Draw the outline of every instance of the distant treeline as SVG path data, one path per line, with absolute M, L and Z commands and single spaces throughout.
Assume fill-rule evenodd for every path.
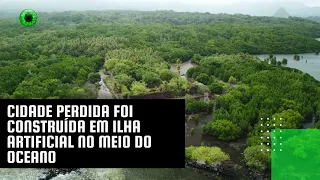
M 95 82 L 100 77 L 96 72 L 104 63 L 105 59 L 108 59 L 107 67 L 117 78 L 117 87 L 122 93 L 136 95 L 142 92 L 157 91 L 163 90 L 175 92 L 187 81 L 180 80 L 169 72 L 167 62 L 176 62 L 178 58 L 183 61 L 192 59 L 197 61 L 203 57 L 219 54 L 226 54 L 249 53 L 253 54 L 266 53 L 270 54 L 279 53 L 289 53 L 318 52 L 320 48 L 320 42 L 314 39 L 320 36 L 320 23 L 300 18 L 289 18 L 257 17 L 245 15 L 212 14 L 206 13 L 179 13 L 171 11 L 142 12 L 138 11 L 87 11 L 82 12 L 38 13 L 39 19 L 35 27 L 27 28 L 22 26 L 17 18 L 7 18 L 0 20 L 0 96 L 6 98 L 91 98 L 96 95 L 83 85 L 89 80 Z M 110 62 L 120 62 L 114 67 Z M 145 83 L 135 83 L 141 80 Z M 122 86 L 125 81 L 126 87 Z
M 310 16 L 312 17 L 308 17 L 307 19 L 317 22 L 320 22 L 320 17 L 318 16 Z

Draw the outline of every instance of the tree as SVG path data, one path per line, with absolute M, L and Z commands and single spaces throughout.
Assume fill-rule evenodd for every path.
M 129 74 L 130 72 L 131 67 L 128 65 L 127 64 L 118 62 L 111 71 L 113 75 L 124 74 Z
M 130 96 L 130 92 L 128 88 L 126 87 L 128 86 L 122 85 L 121 92 L 122 97 L 126 98 L 129 94 Z
M 194 99 L 186 101 L 186 112 L 187 114 L 191 113 L 208 112 L 209 112 L 210 109 L 212 109 L 211 104 L 203 101 L 193 100 Z
M 316 130 L 317 129 L 320 129 L 320 121 L 318 121 L 315 125 Z
M 274 57 L 270 60 L 270 64 L 273 65 L 277 65 L 277 61 L 275 57 Z
M 218 137 L 218 139 L 227 141 L 236 139 L 239 136 L 240 130 L 238 126 L 227 120 L 221 119 L 223 120 L 216 120 L 211 123 L 208 124 L 208 133 L 209 133 L 217 137 Z
M 115 66 L 120 60 L 116 59 L 109 59 L 105 61 L 104 66 L 106 69 L 107 70 L 112 70 Z
M 231 117 L 228 111 L 222 107 L 223 108 L 216 109 L 214 112 L 214 118 L 215 120 L 224 119 L 231 119 Z
M 100 74 L 97 72 L 93 73 L 95 72 L 91 72 L 90 74 L 89 72 L 88 79 L 91 83 L 96 83 L 100 81 Z
M 230 160 L 230 156 L 224 152 L 218 147 L 214 147 L 200 146 L 198 147 L 190 146 L 185 149 L 186 158 L 191 160 L 195 160 L 206 161 L 210 164 L 215 163 L 219 163 L 223 161 Z
M 78 76 L 77 74 L 79 84 L 83 84 L 87 79 L 88 75 L 88 72 L 82 68 L 78 71 Z
M 168 90 L 173 93 L 176 94 L 180 92 L 180 91 L 184 91 L 187 92 L 189 88 L 189 83 L 187 79 L 183 77 L 176 77 L 172 78 L 168 84 Z
M 131 89 L 132 95 L 144 95 L 150 92 L 151 91 L 147 88 L 145 83 L 144 82 L 140 82 L 134 81 L 136 82 L 133 82 L 130 89 Z
M 173 72 L 168 69 L 164 69 L 160 71 L 160 76 L 161 80 L 169 82 L 175 75 Z
M 285 110 L 280 113 L 274 114 L 272 118 L 275 118 L 275 120 L 271 120 L 272 124 L 276 124 L 278 127 L 281 123 L 281 128 L 292 129 L 300 128 L 302 126 L 301 124 L 304 120 L 304 118 L 300 113 L 295 111 L 291 109 L 287 109 L 289 110 Z
M 119 74 L 115 76 L 114 76 L 116 83 L 117 87 L 123 88 L 122 87 L 123 85 L 127 87 L 131 87 L 131 85 L 134 80 L 134 79 L 126 74 L 120 73 L 122 74 Z
M 152 87 L 159 86 L 161 82 L 161 80 L 158 74 L 157 74 L 153 72 L 147 72 L 143 74 L 142 79 L 147 85 L 148 87 Z
M 1 93 L 0 95 L 0 99 L 10 99 L 10 95 L 7 93 Z
M 208 85 L 208 83 L 210 80 L 210 79 L 209 75 L 205 74 L 206 73 L 202 73 L 198 75 L 196 79 L 196 81 L 197 81 L 206 85 Z
M 264 170 L 270 166 L 270 149 L 268 152 L 267 150 L 269 147 L 262 145 L 255 145 L 257 146 L 252 146 L 245 149 L 244 154 L 244 158 L 248 166 L 253 167 L 259 170 Z
M 237 82 L 236 78 L 232 76 L 231 75 L 228 81 L 230 84 L 236 84 Z
M 211 93 L 220 94 L 223 92 L 223 86 L 219 83 L 213 83 L 209 85 L 209 90 L 210 88 Z
M 192 78 L 197 78 L 197 77 L 201 72 L 201 68 L 199 67 L 191 67 L 193 68 L 189 68 L 186 73 L 187 75 L 187 77 Z
M 274 55 L 273 54 L 269 54 L 269 59 L 275 58 L 274 57 Z
M 53 94 L 55 90 L 60 88 L 61 84 L 61 81 L 58 79 L 48 79 L 43 82 L 43 87 L 44 87 L 51 93 L 49 94 Z
M 202 58 L 203 57 L 199 54 L 194 54 L 192 58 L 191 57 L 191 62 L 193 63 L 197 63 L 196 64 L 200 62 Z
M 282 64 L 286 65 L 288 62 L 289 61 L 285 58 L 282 59 Z
M 197 93 L 202 94 L 206 93 L 204 92 L 209 92 L 210 91 L 208 87 L 209 86 L 207 86 L 203 84 L 198 82 L 194 82 L 193 86 L 194 85 L 196 88 L 197 86 Z

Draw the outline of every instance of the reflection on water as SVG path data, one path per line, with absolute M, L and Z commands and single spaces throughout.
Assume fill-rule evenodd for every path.
M 213 120 L 213 114 L 210 114 L 205 116 L 201 118 L 200 118 L 199 122 L 197 122 L 194 120 L 193 120 L 186 122 L 186 133 L 185 146 L 187 147 L 192 145 L 195 146 L 200 146 L 203 140 L 202 141 L 203 136 L 201 128 L 201 126 Z M 194 129 L 194 131 L 191 136 L 191 129 Z
M 186 122 L 186 139 L 185 141 L 186 147 L 193 145 L 195 146 L 199 146 L 202 144 L 208 146 L 215 146 L 221 148 L 222 151 L 230 155 L 230 159 L 240 167 L 240 166 L 244 166 L 242 159 L 244 158 L 242 153 L 246 143 L 245 144 L 245 139 L 240 139 L 234 142 L 222 142 L 222 141 L 217 139 L 217 138 L 210 135 L 206 135 L 202 134 L 201 126 L 213 120 L 213 113 L 211 113 L 211 114 L 203 116 L 200 118 L 199 122 L 197 122 L 193 120 Z M 239 168 L 241 169 L 236 169 L 235 174 L 237 174 L 233 177 L 224 177 L 224 179 L 231 180 L 237 180 L 239 179 L 244 180 L 248 180 L 249 178 L 247 175 L 246 169 L 243 169 Z M 191 136 L 191 129 L 194 129 L 194 131 Z
M 80 169 L 80 172 L 72 172 L 68 174 L 63 175 L 59 175 L 56 177 L 52 178 L 52 180 L 192 180 L 196 179 L 203 180 L 208 180 L 212 179 L 200 173 L 196 173 L 195 171 L 188 169 Z M 0 169 L 0 180 L 37 180 L 44 177 L 44 170 L 34 169 Z
M 180 75 L 182 75 L 186 74 L 187 70 L 195 66 L 195 64 L 192 64 L 191 61 L 186 61 L 188 62 L 181 63 L 180 66 Z M 171 71 L 176 72 L 177 72 L 177 65 L 175 64 L 171 64 Z
M 198 180 L 212 180 L 212 178 L 207 177 L 204 175 L 200 173 L 196 173 L 195 171 L 188 169 L 133 169 L 123 169 L 124 173 L 126 176 L 126 180 Z
M 284 58 L 288 59 L 288 63 L 286 66 L 291 68 L 295 68 L 307 73 L 314 77 L 316 79 L 320 81 L 320 55 L 316 55 L 315 53 L 306 53 L 302 54 L 299 54 L 301 59 L 298 61 L 294 60 L 294 54 L 274 54 L 278 61 L 280 61 Z M 187 70 L 190 68 L 196 66 L 190 62 L 192 61 L 188 61 L 183 63 L 180 66 L 181 75 L 186 74 Z M 269 57 L 269 55 L 267 54 L 262 54 L 258 55 L 253 55 L 255 56 L 262 60 L 263 60 Z M 173 72 L 177 72 L 176 65 L 177 64 L 171 64 L 171 69 Z
M 211 180 L 216 178 L 206 176 L 205 174 L 193 170 L 188 168 L 184 169 L 117 169 L 88 169 L 80 169 L 79 172 L 72 172 L 68 174 L 62 175 L 52 178 L 52 180 L 198 180 Z M 195 132 L 193 136 L 189 136 L 186 140 L 186 145 L 200 145 L 202 141 L 207 145 L 218 146 L 222 148 L 225 152 L 230 154 L 231 158 L 234 162 L 239 163 L 238 158 L 241 159 L 240 153 L 233 148 L 229 145 L 224 143 L 218 144 L 220 142 L 210 136 L 202 135 L 201 130 L 201 125 L 212 120 L 213 118 L 213 113 L 208 115 L 204 116 L 200 119 L 199 123 L 195 123 L 195 121 L 188 121 L 189 131 L 191 127 L 195 128 Z M 0 180 L 37 180 L 44 177 L 45 170 L 40 169 L 0 169 Z M 226 178 L 231 180 L 241 177 L 241 179 L 248 179 L 244 177 L 242 177 L 244 172 L 240 172 L 236 178 L 234 177 Z
M 0 167 L 0 180 L 37 180 L 40 178 L 44 177 L 44 174 L 45 170 L 37 169 L 9 169 L 5 168 L 1 169 Z
M 287 67 L 294 68 L 298 69 L 311 75 L 312 76 L 316 79 L 320 81 L 320 55 L 316 55 L 315 53 L 306 53 L 304 54 L 299 54 L 300 58 L 300 60 L 298 61 L 294 60 L 294 54 L 275 54 L 274 56 L 276 57 L 278 61 L 280 61 L 284 58 L 286 58 L 288 61 Z M 264 54 L 260 54 L 262 55 L 254 55 L 257 57 L 262 60 L 266 59 L 270 55 Z
M 98 92 L 98 96 L 97 99 L 113 99 L 112 95 L 109 89 L 105 83 L 105 81 L 104 81 L 107 77 L 108 76 L 104 74 L 102 70 L 99 71 L 100 77 L 100 83 L 99 81 L 100 88 Z

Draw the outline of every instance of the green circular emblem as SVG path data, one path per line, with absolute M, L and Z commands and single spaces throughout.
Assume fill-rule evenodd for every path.
M 38 19 L 36 12 L 30 9 L 25 9 L 27 10 L 23 10 L 20 15 L 20 22 L 23 26 L 28 27 L 30 27 L 35 25 L 37 21 L 37 17 Z

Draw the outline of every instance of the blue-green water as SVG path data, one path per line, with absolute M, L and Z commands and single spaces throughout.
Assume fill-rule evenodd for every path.
M 306 53 L 302 54 L 297 54 L 300 56 L 300 60 L 298 61 L 294 60 L 294 54 L 274 54 L 278 61 L 280 61 L 284 58 L 286 58 L 288 60 L 288 64 L 286 66 L 291 68 L 295 68 L 307 73 L 314 77 L 316 79 L 320 81 L 320 55 L 316 55 L 315 53 Z M 257 57 L 262 60 L 266 59 L 270 55 L 264 54 L 260 54 L 262 55 L 254 55 Z

